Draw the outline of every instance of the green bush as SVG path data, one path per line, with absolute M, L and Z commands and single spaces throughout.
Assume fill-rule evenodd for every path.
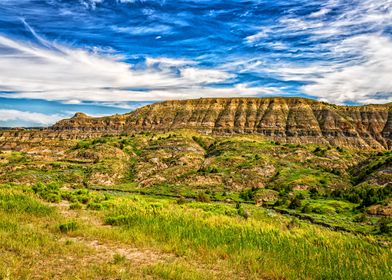
M 77 202 L 72 202 L 74 203 L 71 203 L 69 207 L 71 210 L 75 210 L 82 209 L 82 207 L 83 207 L 81 203 Z
M 50 183 L 47 185 L 42 184 L 44 183 L 39 182 L 32 187 L 33 192 L 43 199 L 49 202 L 54 202 L 56 203 L 61 201 L 62 197 L 58 184 L 54 183 Z
M 324 157 L 326 154 L 326 150 L 319 147 L 316 147 L 313 152 L 313 154 L 320 157 Z
M 177 199 L 177 204 L 181 205 L 187 203 L 187 200 L 183 197 L 181 197 Z
M 205 174 L 203 175 L 208 174 L 218 173 L 219 171 L 216 167 L 212 166 L 207 166 L 209 167 L 203 167 L 198 170 L 198 173 Z
M 248 219 L 250 215 L 248 211 L 246 210 L 241 206 L 240 206 L 237 211 L 238 215 L 246 219 Z
M 89 209 L 94 210 L 99 210 L 103 209 L 103 205 L 99 203 L 91 202 L 87 205 L 88 210 Z
M 78 227 L 76 222 L 74 221 L 70 221 L 72 222 L 66 222 L 68 223 L 61 224 L 58 226 L 59 230 L 63 233 L 65 233 L 76 230 Z
M 210 196 L 204 192 L 199 192 L 196 197 L 196 201 L 201 202 L 207 202 L 207 203 L 211 201 Z
M 312 212 L 312 208 L 310 203 L 307 203 L 307 205 L 306 203 L 302 209 L 303 214 L 304 213 L 308 213 L 308 214 Z
M 255 196 L 255 194 L 257 190 L 258 189 L 253 188 L 251 189 L 242 190 L 239 195 L 240 198 L 245 201 L 253 201 Z
M 129 216 L 123 215 L 120 215 L 116 216 L 110 216 L 106 217 L 105 222 L 108 225 L 118 226 L 121 225 L 131 225 L 132 223 L 131 219 Z
M 288 207 L 291 209 L 296 209 L 301 207 L 302 205 L 301 201 L 297 196 L 293 198 L 290 203 Z
M 392 218 L 388 217 L 382 217 L 379 222 L 379 228 L 381 233 L 385 233 L 388 234 L 392 233 Z
M 282 197 L 278 199 L 274 204 L 274 206 L 283 206 L 287 204 L 288 199 L 286 197 Z

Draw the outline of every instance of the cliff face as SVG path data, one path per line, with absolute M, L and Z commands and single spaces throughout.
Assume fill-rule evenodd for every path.
M 51 134 L 59 134 L 65 137 L 83 138 L 95 136 L 101 134 L 115 134 L 124 132 L 143 131 L 162 131 L 178 129 L 194 129 L 205 133 L 224 134 L 246 133 L 263 135 L 267 138 L 283 142 L 329 144 L 346 147 L 372 149 L 392 149 L 392 104 L 360 106 L 355 107 L 339 106 L 301 98 L 214 98 L 174 101 L 167 101 L 142 107 L 129 114 L 98 118 L 94 118 L 78 113 L 73 118 L 60 121 L 49 129 Z

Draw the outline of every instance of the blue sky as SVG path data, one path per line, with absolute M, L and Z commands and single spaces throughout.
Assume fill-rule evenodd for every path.
M 158 1 L 150 0 L 0 0 L 0 126 L 45 126 L 79 111 L 96 116 L 127 112 L 145 104 L 162 100 L 207 97 L 254 96 L 303 96 L 339 104 L 363 104 L 392 102 L 392 0 L 331 0 L 323 1 L 301 0 L 266 0 L 254 1 L 208 0 Z

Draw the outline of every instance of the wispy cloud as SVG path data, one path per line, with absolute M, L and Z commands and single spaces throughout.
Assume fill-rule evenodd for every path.
M 295 7 L 270 27 L 273 38 L 279 36 L 281 40 L 286 40 L 284 44 L 274 41 L 268 41 L 263 31 L 254 34 L 243 38 L 247 44 L 251 42 L 253 46 L 286 51 L 289 59 L 281 59 L 282 55 L 273 63 L 264 56 L 258 56 L 243 60 L 239 63 L 235 67 L 243 73 L 257 73 L 272 76 L 284 81 L 291 82 L 295 81 L 304 84 L 299 87 L 300 92 L 327 101 L 335 103 L 383 103 L 392 101 L 392 85 L 389 78 L 392 74 L 392 41 L 388 30 L 392 30 L 392 1 L 382 1 L 360 0 L 353 1 L 331 0 L 323 3 L 318 10 L 313 11 L 306 15 Z M 301 44 L 298 48 L 298 42 L 286 38 L 299 38 Z M 275 57 L 277 53 L 273 53 L 270 58 Z
M 27 125 L 32 126 L 48 126 L 65 117 L 65 115 L 59 115 L 57 114 L 53 115 L 49 115 L 40 113 L 24 111 L 14 110 L 10 110 L 0 109 L 0 126 L 5 123 L 8 126 L 13 123 L 12 127 L 13 126 Z
M 392 0 L 325 0 L 228 1 L 160 0 L 145 1 L 131 0 L 92 0 L 62 1 L 6 0 L 1 3 L 0 16 L 0 97 L 34 101 L 53 100 L 46 104 L 60 103 L 71 110 L 96 108 L 93 114 L 106 109 L 105 113 L 123 112 L 136 106 L 131 101 L 143 101 L 220 96 L 300 95 L 338 103 L 379 103 L 391 101 L 391 88 L 390 84 L 392 43 Z M 0 109 L 19 109 L 23 111 L 48 112 L 49 107 L 14 107 L 0 103 Z
M 325 72 L 318 77 L 311 79 L 312 83 L 303 87 L 304 92 L 321 98 L 330 102 L 344 103 L 354 101 L 361 103 L 381 103 L 392 102 L 392 84 L 390 78 L 392 73 L 392 40 L 386 37 L 374 35 L 368 36 L 363 35 L 348 39 L 342 43 L 336 51 L 351 53 L 359 52 L 358 63 L 347 63 L 344 65 L 335 67 L 334 71 Z
M 139 100 L 155 100 L 212 96 L 223 96 L 246 95 L 266 92 L 265 88 L 253 88 L 245 85 L 217 88 L 209 84 L 228 82 L 234 75 L 221 70 L 199 68 L 195 66 L 195 62 L 181 59 L 161 58 L 147 58 L 145 68 L 136 70 L 130 65 L 122 61 L 122 56 L 110 56 L 84 50 L 72 48 L 44 41 L 44 46 L 23 43 L 0 35 L 0 47 L 8 50 L 8 54 L 0 55 L 0 90 L 15 92 L 6 94 L 8 98 L 22 98 L 56 100 L 62 100 L 75 103 L 82 101 L 111 102 L 119 102 Z M 153 66 L 159 63 L 159 67 Z
M 268 36 L 267 31 L 263 30 L 260 31 L 252 35 L 247 36 L 245 39 L 247 42 L 251 44 L 260 40 L 264 38 L 267 38 Z
M 114 31 L 133 35 L 137 35 L 156 34 L 167 34 L 172 32 L 172 27 L 168 25 L 158 24 L 159 25 L 144 26 L 138 27 L 118 26 L 113 26 L 112 28 Z

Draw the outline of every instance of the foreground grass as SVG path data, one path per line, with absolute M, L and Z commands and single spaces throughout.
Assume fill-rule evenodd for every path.
M 0 188 L 0 279 L 26 279 L 35 278 L 54 279 L 198 279 L 305 279 L 391 279 L 392 254 L 390 245 L 381 246 L 374 237 L 363 237 L 334 232 L 312 225 L 284 217 L 273 212 L 252 206 L 236 206 L 217 203 L 181 202 L 171 199 L 161 199 L 131 195 L 102 195 L 91 192 L 61 191 L 63 199 L 81 202 L 77 210 L 71 210 L 63 200 L 49 206 L 28 188 L 15 186 Z M 39 196 L 44 198 L 44 190 L 40 190 Z
M 163 244 L 178 254 L 191 255 L 195 257 L 201 255 L 210 260 L 225 259 L 232 268 L 238 273 L 245 273 L 250 277 L 256 278 L 260 275 L 265 274 L 276 278 L 305 279 L 387 279 L 392 276 L 390 271 L 391 251 L 380 247 L 371 239 L 366 240 L 355 236 L 338 233 L 303 224 L 297 224 L 293 230 L 282 229 L 283 224 L 266 218 L 250 219 L 246 220 L 237 216 L 231 217 L 185 206 L 179 206 L 169 203 L 147 203 L 143 200 L 138 199 L 125 202 L 117 207 L 105 217 L 108 224 L 122 226 L 139 242 L 147 240 L 151 243 Z

